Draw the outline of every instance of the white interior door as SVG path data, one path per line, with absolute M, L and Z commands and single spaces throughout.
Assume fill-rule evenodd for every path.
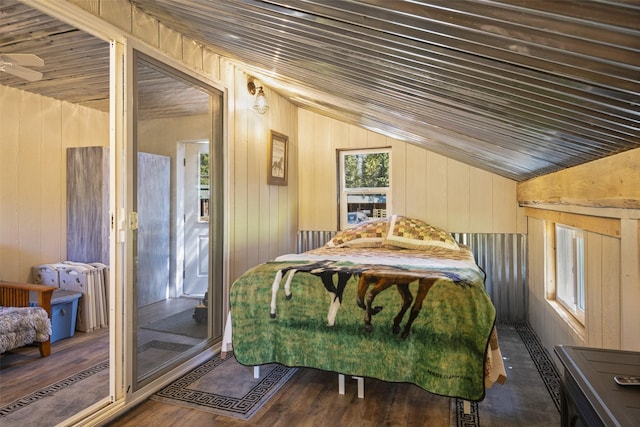
M 184 180 L 184 251 L 183 294 L 203 296 L 208 286 L 209 264 L 209 222 L 210 214 L 209 167 L 209 142 L 185 143 Z

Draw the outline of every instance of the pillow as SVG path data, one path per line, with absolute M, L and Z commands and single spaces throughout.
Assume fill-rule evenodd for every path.
M 324 246 L 331 247 L 380 247 L 387 233 L 388 225 L 388 219 L 377 219 L 364 222 L 352 228 L 340 231 Z
M 383 242 L 384 246 L 393 246 L 410 249 L 424 250 L 436 247 L 458 250 L 460 249 L 454 238 L 446 231 L 417 219 L 397 215 L 393 215 L 390 222 L 388 232 Z

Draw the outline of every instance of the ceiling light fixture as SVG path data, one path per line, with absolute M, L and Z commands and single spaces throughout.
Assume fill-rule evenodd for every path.
M 257 94 L 253 107 L 258 113 L 263 114 L 267 112 L 269 108 L 266 97 L 263 90 L 263 86 L 256 87 L 254 80 L 250 80 L 247 85 L 248 91 L 251 95 Z

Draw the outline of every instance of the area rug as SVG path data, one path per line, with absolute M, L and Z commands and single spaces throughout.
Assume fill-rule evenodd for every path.
M 168 317 L 141 327 L 141 328 L 187 336 L 194 338 L 207 338 L 207 327 L 206 323 L 197 323 L 193 317 L 194 312 L 194 308 L 190 308 Z
M 504 322 L 497 325 L 498 338 L 508 378 L 504 385 L 496 384 L 486 391 L 486 396 L 483 401 L 470 403 L 470 413 L 464 414 L 464 401 L 455 399 L 451 417 L 452 425 L 459 427 L 491 426 L 520 427 L 560 425 L 560 377 L 550 355 L 528 324 L 524 322 Z
M 296 372 L 297 368 L 290 368 L 277 364 L 264 365 L 260 367 L 260 378 L 256 379 L 253 375 L 253 367 L 243 366 L 237 362 L 231 351 L 223 358 L 217 356 L 187 374 L 153 395 L 150 399 L 185 407 L 245 420 L 249 419 L 263 407 L 291 377 Z
M 54 426 L 63 421 L 73 414 L 81 411 L 108 396 L 109 392 L 109 361 L 104 361 L 89 368 L 85 369 L 27 395 L 19 398 L 5 406 L 0 408 L 0 426 L 34 426 L 43 427 Z M 160 362 L 175 357 L 176 353 L 184 352 L 192 346 L 187 345 L 153 340 L 138 347 L 138 358 L 141 366 L 149 365 L 156 366 Z M 149 359 L 153 359 L 154 364 L 145 362 Z
M 66 419 L 71 415 L 81 411 L 93 404 L 108 396 L 109 376 L 108 361 L 104 361 L 87 369 L 81 371 L 28 395 L 22 397 L 0 408 L 0 425 L 13 426 L 36 426 L 43 427 L 54 426 Z

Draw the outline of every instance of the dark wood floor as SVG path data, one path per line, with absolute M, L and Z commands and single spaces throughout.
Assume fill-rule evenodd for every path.
M 109 351 L 109 329 L 101 329 L 90 333 L 75 332 L 73 337 L 57 341 L 51 345 L 52 349 L 50 357 L 41 358 L 37 347 L 29 346 L 10 351 L 0 356 L 0 408 L 17 399 L 63 379 L 82 370 L 108 359 Z
M 300 369 L 268 403 L 253 417 L 247 422 L 196 410 L 184 408 L 151 400 L 147 400 L 111 423 L 110 426 L 160 426 L 177 425 L 200 426 L 426 426 L 440 427 L 450 426 L 450 398 L 435 396 L 413 385 L 388 383 L 371 379 L 365 379 L 365 399 L 358 399 L 356 381 L 346 377 L 345 395 L 338 394 L 338 374 L 310 369 Z
M 184 408 L 151 400 L 146 400 L 111 423 L 110 426 L 154 426 L 159 427 L 171 425 L 208 426 L 214 425 L 235 426 L 317 426 L 322 425 L 393 426 L 400 425 L 429 426 L 450 426 L 450 399 L 428 393 L 414 385 L 389 383 L 367 378 L 365 382 L 365 399 L 357 399 L 357 382 L 347 376 L 345 395 L 338 394 L 338 376 L 334 373 L 301 368 L 283 387 L 250 421 L 242 421 L 197 410 Z M 52 355 L 46 358 L 40 358 L 37 347 L 26 347 L 0 356 L 0 407 L 17 399 L 107 359 L 109 334 L 107 328 L 89 333 L 76 332 L 74 336 L 52 344 Z
M 73 337 L 62 339 L 51 344 L 51 355 L 41 359 L 37 346 L 25 346 L 0 355 L 0 407 L 49 385 L 60 381 L 67 377 L 109 359 L 109 330 L 105 328 L 86 333 L 75 330 Z M 164 301 L 141 308 L 138 312 L 138 318 L 141 325 L 152 322 L 196 305 L 200 301 L 196 298 L 179 298 Z

